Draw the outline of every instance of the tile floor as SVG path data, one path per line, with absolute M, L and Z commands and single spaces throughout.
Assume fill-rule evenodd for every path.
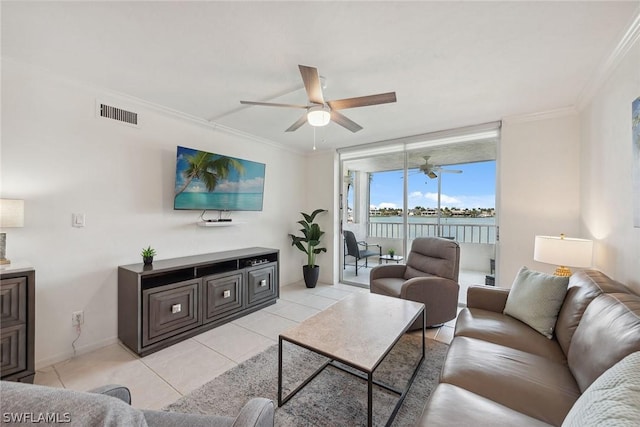
M 132 392 L 133 406 L 148 409 L 160 409 L 240 363 L 276 343 L 279 333 L 326 308 L 341 299 L 355 292 L 369 292 L 365 289 L 341 284 L 334 285 L 318 284 L 317 288 L 307 289 L 302 282 L 281 287 L 279 300 L 273 305 L 142 358 L 131 352 L 120 344 L 114 344 L 38 370 L 35 377 L 36 384 L 67 388 L 82 391 L 110 383 L 127 385 Z M 427 337 L 449 343 L 453 336 L 454 319 L 440 328 L 427 330 Z

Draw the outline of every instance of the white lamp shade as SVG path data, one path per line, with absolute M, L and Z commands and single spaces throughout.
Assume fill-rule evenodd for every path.
M 591 240 L 583 239 L 554 236 L 535 236 L 534 255 L 534 260 L 541 262 L 560 266 L 581 267 L 590 267 L 592 263 L 593 242 Z
M 307 120 L 310 125 L 318 127 L 327 125 L 329 123 L 331 115 L 330 116 L 330 111 L 323 106 L 319 106 L 315 107 L 311 107 L 307 114 Z
M 24 200 L 6 199 L 0 199 L 0 228 L 24 227 Z

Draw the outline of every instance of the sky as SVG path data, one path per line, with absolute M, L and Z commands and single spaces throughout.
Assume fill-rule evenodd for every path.
M 241 176 L 234 168 L 230 169 L 227 179 L 221 179 L 214 191 L 225 193 L 231 192 L 248 193 L 262 192 L 264 186 L 265 168 L 265 164 L 234 158 L 241 162 L 244 168 L 244 172 Z M 198 150 L 178 146 L 177 152 L 176 183 L 176 191 L 184 185 L 185 178 L 182 172 L 187 168 L 188 164 L 184 157 L 186 155 L 194 155 Z M 187 188 L 185 192 L 206 192 L 206 186 L 198 179 L 194 179 Z M 220 158 L 220 154 L 214 153 L 215 158 Z
M 455 170 L 461 170 L 463 173 L 441 173 L 442 186 L 441 207 L 460 208 L 495 208 L 495 161 L 446 166 L 444 169 Z M 391 171 L 372 174 L 370 202 L 371 207 L 384 208 L 403 208 L 403 171 Z M 408 205 L 411 210 L 417 206 L 436 208 L 437 206 L 438 179 L 431 179 L 416 169 L 409 170 Z

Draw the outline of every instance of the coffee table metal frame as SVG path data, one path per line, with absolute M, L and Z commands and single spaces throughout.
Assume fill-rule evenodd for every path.
M 367 405 L 368 419 L 367 426 L 372 427 L 373 415 L 372 403 L 373 403 L 373 384 L 399 395 L 399 399 L 394 408 L 385 426 L 390 426 L 402 404 L 425 358 L 425 339 L 426 319 L 425 308 L 423 305 L 422 308 L 407 325 L 404 330 L 389 347 L 380 358 L 371 371 L 364 370 L 360 367 L 356 366 L 348 360 L 344 360 L 335 356 L 308 346 L 304 343 L 287 339 L 279 334 L 278 347 L 278 407 L 280 407 L 290 400 L 298 392 L 308 384 L 328 366 L 332 366 L 342 371 L 350 374 L 367 381 L 368 391 L 368 400 Z M 373 379 L 374 372 L 395 346 L 399 340 L 419 316 L 422 316 L 422 354 L 404 390 L 400 390 L 394 387 L 379 381 Z M 299 385 L 288 395 L 283 397 L 282 382 L 282 357 L 283 341 L 286 341 L 328 358 L 330 359 L 322 365 L 310 376 Z M 356 370 L 357 372 L 350 371 L 335 363 L 339 362 Z

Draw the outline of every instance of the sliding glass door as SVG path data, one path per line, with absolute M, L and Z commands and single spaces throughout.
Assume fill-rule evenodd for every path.
M 343 245 L 341 282 L 368 287 L 370 267 L 383 263 L 404 263 L 414 238 L 433 236 L 455 239 L 461 246 L 461 277 L 461 282 L 485 283 L 485 275 L 491 274 L 495 258 L 496 232 L 497 227 L 495 206 L 496 148 L 498 140 L 497 126 L 491 123 L 488 129 L 467 130 L 459 135 L 425 135 L 423 141 L 410 140 L 376 145 L 341 151 L 341 171 L 343 178 L 341 222 L 342 229 L 353 232 L 361 244 L 360 249 L 370 251 L 365 259 L 358 259 Z M 371 251 L 378 251 L 378 256 L 370 255 Z
M 353 233 L 358 243 L 357 250 L 346 243 L 350 242 L 343 238 L 342 275 L 340 279 L 344 282 L 368 287 L 370 268 L 384 262 L 400 262 L 405 255 L 404 224 L 404 152 L 372 155 L 341 162 L 344 179 L 343 191 L 344 195 L 342 221 L 343 234 Z

